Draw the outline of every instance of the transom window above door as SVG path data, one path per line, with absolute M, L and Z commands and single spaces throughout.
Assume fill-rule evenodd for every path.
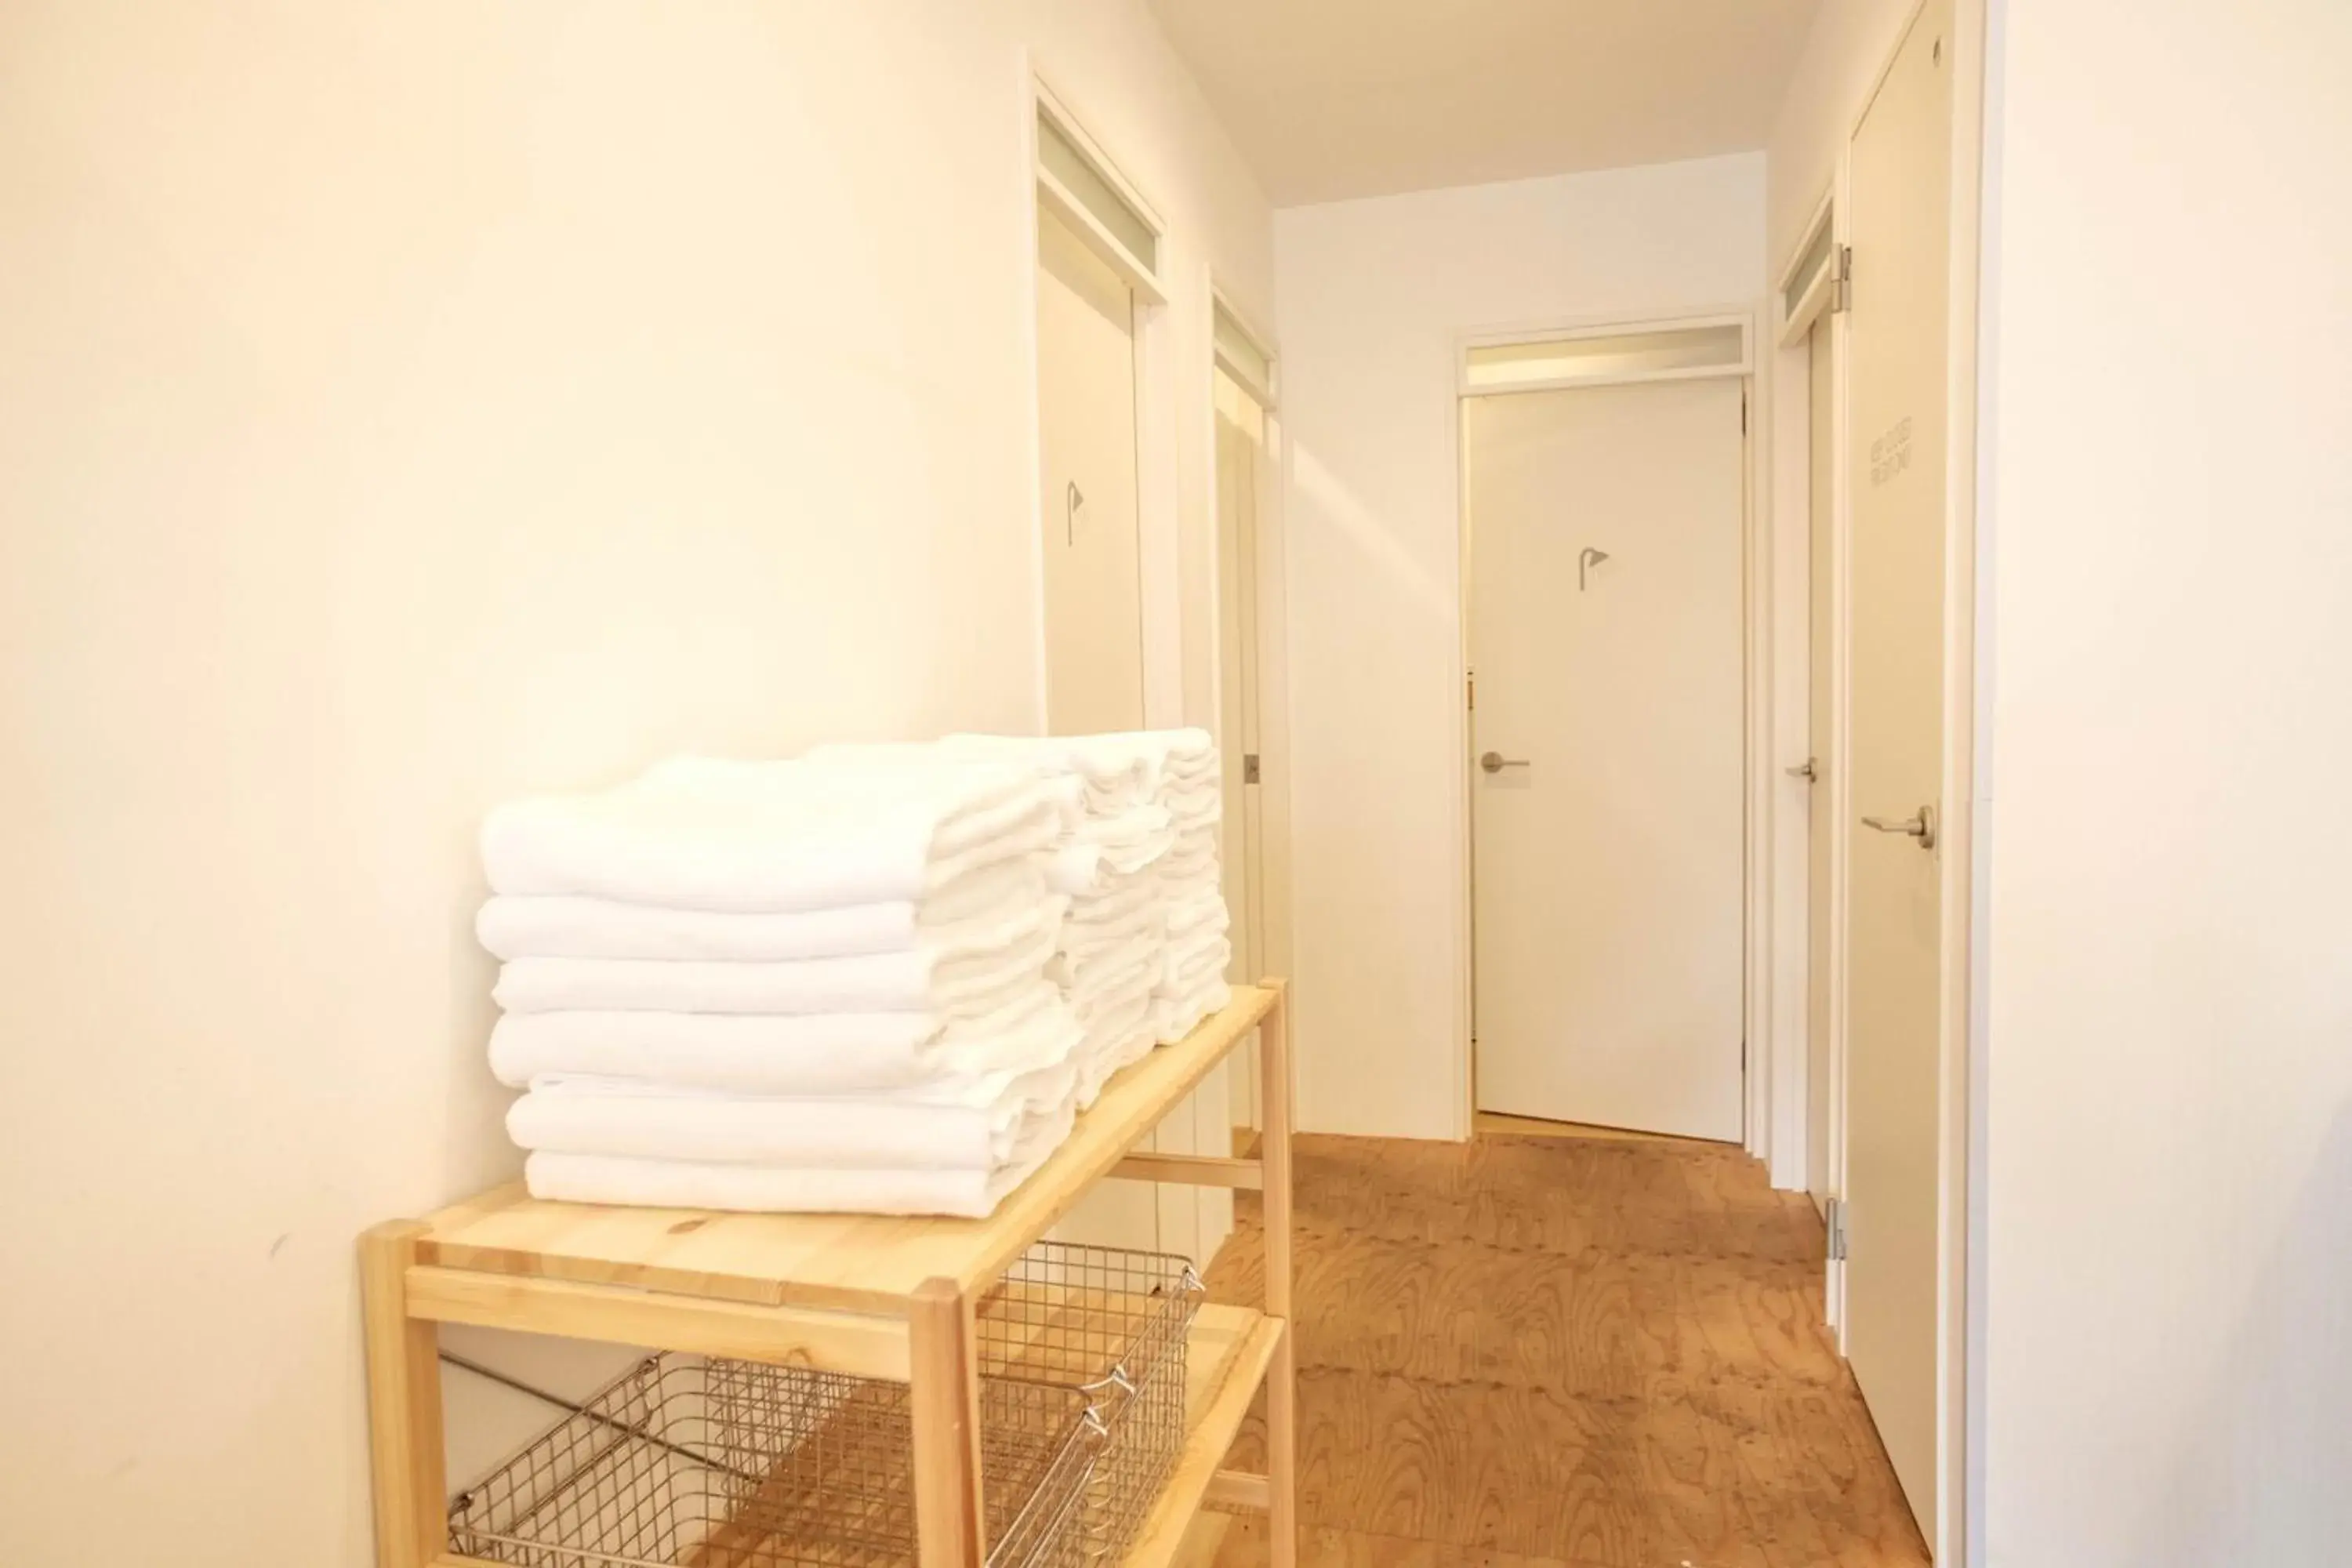
M 1750 370 L 1749 320 L 1742 315 L 1555 332 L 1534 337 L 1496 335 L 1470 342 L 1463 351 L 1459 390 L 1465 395 L 1533 391 L 1702 376 L 1744 375 Z

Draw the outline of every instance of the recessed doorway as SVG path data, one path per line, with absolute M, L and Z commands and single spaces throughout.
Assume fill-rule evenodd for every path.
M 1647 329 L 1470 351 L 1464 420 L 1470 697 L 1475 1102 L 1479 1111 L 1738 1142 L 1745 1127 L 1746 689 L 1745 540 L 1747 453 L 1746 329 L 1737 322 Z

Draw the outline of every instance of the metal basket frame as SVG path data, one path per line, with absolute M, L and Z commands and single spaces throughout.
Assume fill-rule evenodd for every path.
M 1081 1526 L 1085 1556 L 1099 1562 L 1121 1558 L 1171 1470 L 1184 1438 L 1188 1332 L 1194 1310 L 1206 1291 L 1189 1261 L 1169 1255 L 1057 1242 L 1034 1244 L 978 1303 L 976 1318 L 982 1376 L 1079 1389 L 1107 1431 L 1108 1446 L 1087 1482 Z
M 522 1568 L 904 1568 L 917 1559 L 909 1385 L 770 1363 L 667 1352 L 648 1356 L 592 1394 L 456 1500 L 449 1512 L 450 1545 L 461 1553 Z M 1165 1480 L 1183 1437 L 1186 1331 L 1202 1289 L 1183 1258 L 1073 1244 L 1038 1243 L 974 1304 L 985 1537 L 990 1568 L 1080 1568 L 1121 1554 Z

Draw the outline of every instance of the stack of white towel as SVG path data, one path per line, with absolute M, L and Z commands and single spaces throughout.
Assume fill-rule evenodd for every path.
M 1172 842 L 1156 868 L 1166 928 L 1163 959 L 1154 997 L 1156 1036 L 1163 1043 L 1178 1040 L 1231 999 L 1225 975 L 1232 955 L 1228 911 L 1222 894 L 1219 845 L 1223 824 L 1219 755 L 1203 732 L 1178 731 L 1179 735 L 1198 736 L 1198 743 L 1171 747 L 1160 761 L 1156 784 L 1157 800 L 1170 816 Z
M 1069 809 L 1066 830 L 1048 859 L 1048 885 L 1070 900 L 1050 970 L 1080 1027 L 1078 1104 L 1090 1106 L 1108 1079 L 1162 1042 L 1174 1042 L 1230 998 L 1223 978 L 1229 953 L 1218 859 L 1219 777 L 1217 751 L 1206 731 L 1189 729 L 1061 737 L 958 734 L 934 742 L 824 748 L 812 759 L 875 766 L 889 762 L 999 763 L 1031 769 Z
M 482 833 L 491 898 L 478 921 L 482 942 L 503 961 L 491 1065 L 501 1081 L 529 1089 L 508 1118 L 535 1197 L 720 1209 L 985 1215 L 1068 1135 L 1078 1100 L 1084 1032 L 1047 970 L 1062 954 L 1065 900 L 1047 889 L 1047 857 L 1070 836 L 1071 801 L 1032 766 L 835 762 L 670 763 L 607 794 L 530 799 L 494 812 Z

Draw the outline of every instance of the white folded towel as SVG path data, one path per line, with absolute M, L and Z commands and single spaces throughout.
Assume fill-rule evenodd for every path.
M 1129 908 L 1122 913 L 1105 918 L 1065 919 L 1058 938 L 1059 956 L 1080 963 L 1100 953 L 1127 947 L 1139 938 L 1158 940 L 1165 933 L 1167 916 L 1165 910 L 1155 902 L 1145 902 Z
M 1165 792 L 1217 786 L 1220 772 L 1217 750 L 1207 732 L 1197 728 L 1067 736 L 950 735 L 938 742 L 893 746 L 832 746 L 810 753 L 813 760 L 868 760 L 892 753 L 903 757 L 909 752 L 958 759 L 1007 763 L 1029 767 L 1045 775 L 1067 775 L 1083 782 L 1079 804 L 1091 813 L 1114 815 L 1138 805 L 1150 803 Z
M 1142 803 L 1111 813 L 1087 813 L 1081 816 L 1075 827 L 1076 836 L 1081 841 L 1097 844 L 1108 847 L 1149 843 L 1165 846 L 1171 837 L 1175 818 L 1166 806 L 1154 803 Z
M 549 1075 L 596 1075 L 759 1095 L 853 1095 L 886 1093 L 908 1101 L 945 1104 L 986 1103 L 990 1079 L 1065 1061 L 1081 1044 L 1084 1031 L 1054 986 L 1039 979 L 1018 990 L 1003 1005 L 976 1017 L 956 1020 L 914 1012 L 784 1016 L 572 1011 L 508 1015 L 496 1023 L 489 1045 L 490 1066 L 499 1082 L 519 1089 Z
M 547 1152 L 531 1153 L 525 1163 L 525 1185 L 535 1199 L 557 1201 L 740 1212 L 814 1212 L 985 1217 L 1068 1137 L 1076 1108 L 1066 1103 L 1055 1115 L 1034 1118 L 1017 1142 L 1014 1161 L 990 1172 L 963 1169 L 870 1169 L 812 1170 L 781 1166 L 669 1161 Z
M 1167 950 L 1170 972 L 1186 975 L 1210 967 L 1223 968 L 1230 962 L 1233 950 L 1228 933 L 1222 928 L 1205 925 L 1181 942 L 1170 944 Z
M 484 948 L 500 958 L 551 957 L 751 962 L 848 956 L 916 949 L 961 921 L 1006 914 L 1039 903 L 1045 892 L 1043 870 L 1033 859 L 1014 858 L 980 868 L 917 900 L 898 900 L 775 913 L 735 913 L 667 908 L 587 897 L 499 895 L 486 901 L 475 927 Z
M 1141 1001 L 1156 993 L 1165 966 L 1160 954 L 1155 953 L 1097 989 L 1081 1006 L 1072 1006 L 1071 1011 L 1082 1032 L 1082 1038 L 1074 1054 L 1082 1058 L 1102 1047 L 1107 1033 L 1115 1034 L 1117 1021 Z
M 1068 775 L 1083 781 L 1085 803 L 1097 811 L 1113 810 L 1149 800 L 1165 791 L 1216 783 L 1220 773 L 1218 752 L 1207 731 L 1196 728 L 1064 736 L 1037 736 L 968 733 L 951 734 L 938 741 L 828 745 L 808 752 L 809 761 L 874 762 L 924 757 L 1000 763 L 1027 767 L 1043 775 Z
M 1147 1057 L 1158 1042 L 1158 1001 L 1148 984 L 1106 1002 L 1099 1016 L 1090 1025 L 1077 1056 L 1079 1078 L 1077 1096 L 1081 1109 L 1091 1107 L 1108 1080 L 1124 1068 Z
M 1173 847 L 1176 837 L 1172 831 L 1163 831 L 1150 837 L 1123 842 L 1096 845 L 1099 858 L 1099 868 L 1090 887 L 1101 887 L 1105 879 L 1130 876 L 1147 869 Z
M 599 794 L 537 797 L 499 807 L 485 822 L 481 836 L 485 868 L 494 891 L 512 895 L 578 895 L 674 908 L 746 912 L 777 912 L 920 899 L 978 868 L 1048 848 L 1065 830 L 1065 812 L 1026 769 L 973 764 L 922 766 L 817 766 L 793 762 L 739 763 L 683 759 L 659 766 L 634 784 Z
M 1163 793 L 1160 798 L 1169 814 L 1171 824 L 1179 834 L 1213 827 L 1222 820 L 1222 792 L 1214 780 Z
M 1106 778 L 1085 778 L 1080 804 L 1087 811 L 1110 816 L 1138 805 L 1150 803 L 1155 791 L 1140 767 Z
M 507 1114 L 511 1141 L 525 1150 L 650 1159 L 792 1166 L 815 1170 L 882 1169 L 994 1170 L 1011 1160 L 1024 1128 L 1034 1115 L 1051 1115 L 1074 1096 L 1080 1077 L 1077 1064 L 1066 1059 L 1025 1073 L 995 1075 L 993 1099 L 973 1105 L 926 1105 L 873 1097 L 749 1097 L 617 1079 L 556 1076 L 538 1080 Z
M 963 1016 L 991 1007 L 1040 974 L 1054 953 L 1065 901 L 1056 898 L 1039 900 L 1005 918 L 966 921 L 946 928 L 918 946 L 898 952 L 769 963 L 740 963 L 583 958 L 518 958 L 505 963 L 492 994 L 509 1014 L 577 1010 L 740 1014 L 797 1014 L 909 1011 Z
M 1221 861 L 1215 830 L 1207 829 L 1178 835 L 1177 842 L 1153 867 L 1154 871 L 1171 883 L 1194 883 L 1217 880 Z
M 1160 988 L 1164 994 L 1182 994 L 1200 988 L 1212 975 L 1222 974 L 1231 965 L 1232 951 L 1229 939 L 1221 931 L 1203 931 L 1200 935 L 1179 945 L 1174 943 L 1164 949 L 1162 973 Z
M 1123 785 L 1146 795 L 1158 790 L 1171 771 L 1191 779 L 1204 763 L 1213 774 L 1216 750 L 1207 731 L 1196 728 L 1045 737 L 965 734 L 951 735 L 940 743 L 943 748 L 964 754 L 991 758 L 1022 756 L 1033 759 L 1038 766 L 1080 774 L 1089 784 L 1110 790 Z
M 1171 942 L 1179 944 L 1203 932 L 1222 932 L 1230 927 L 1230 916 L 1220 889 L 1213 882 L 1203 886 L 1194 886 L 1167 904 L 1164 919 Z
M 1055 847 L 1046 858 L 1046 879 L 1051 890 L 1075 896 L 1110 890 L 1122 880 L 1151 868 L 1173 849 L 1177 841 L 1174 832 L 1166 830 L 1122 842 L 1108 843 L 1075 837 Z
M 1167 947 L 1158 931 L 1146 930 L 1118 944 L 1079 956 L 1057 952 L 1046 965 L 1045 975 L 1061 987 L 1064 997 L 1083 1020 L 1091 1016 L 1091 1005 L 1102 998 L 1120 993 L 1139 979 L 1149 986 L 1166 968 Z
M 1104 865 L 1103 848 L 1099 845 L 1074 842 L 1057 846 L 1041 858 L 1049 890 L 1080 900 L 1108 889 L 1120 875 Z
M 1155 909 L 1169 897 L 1169 884 L 1152 867 L 1134 875 L 1114 875 L 1072 897 L 1065 926 L 1066 935 L 1071 923 L 1086 924 L 1114 921 L 1139 910 Z
M 1202 982 L 1197 988 L 1177 995 L 1162 994 L 1154 1000 L 1156 1031 L 1160 1043 L 1172 1044 L 1182 1039 L 1210 1016 L 1226 1006 L 1231 999 L 1230 986 L 1220 973 Z
M 1049 890 L 1083 900 L 1106 895 L 1140 875 L 1160 869 L 1178 845 L 1179 839 L 1172 832 L 1151 840 L 1108 847 L 1076 838 L 1056 847 L 1043 858 Z

